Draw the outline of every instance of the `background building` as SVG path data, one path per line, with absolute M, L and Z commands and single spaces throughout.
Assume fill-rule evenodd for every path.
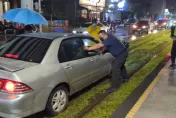
M 15 8 L 20 7 L 20 3 L 19 0 L 0 0 L 0 16 L 2 16 L 3 14 L 4 13 L 10 9 L 11 9 Z M 0 17 L 0 21 L 4 20 Z

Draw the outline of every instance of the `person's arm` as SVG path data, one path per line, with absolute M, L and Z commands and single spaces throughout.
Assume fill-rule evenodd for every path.
M 84 46 L 84 49 L 88 51 L 90 51 L 98 49 L 104 47 L 104 44 L 100 43 L 97 44 L 91 47 Z

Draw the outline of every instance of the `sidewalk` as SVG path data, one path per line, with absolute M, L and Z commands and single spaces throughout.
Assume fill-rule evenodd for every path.
M 174 70 L 170 69 L 169 66 L 170 62 L 169 61 L 159 74 L 150 85 L 138 101 L 131 110 L 126 117 L 127 118 L 176 118 L 176 69 Z

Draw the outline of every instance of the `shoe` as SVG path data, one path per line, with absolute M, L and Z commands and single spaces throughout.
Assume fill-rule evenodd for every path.
M 176 66 L 173 62 L 170 66 L 171 67 L 175 67 Z
M 110 88 L 105 91 L 108 93 L 112 93 L 118 90 L 118 88 Z

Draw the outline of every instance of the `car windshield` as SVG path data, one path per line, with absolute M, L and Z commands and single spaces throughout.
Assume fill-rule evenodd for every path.
M 135 21 L 135 19 L 129 19 L 128 18 L 127 23 L 134 23 Z
M 53 40 L 41 38 L 29 37 L 22 37 L 16 36 L 18 37 L 13 38 L 7 42 L 0 46 L 0 57 L 4 57 L 19 60 L 26 61 L 30 62 L 41 63 L 52 41 Z
M 148 25 L 148 21 L 139 21 L 138 24 L 141 25 Z
M 87 28 L 93 24 L 91 23 L 84 23 L 86 24 L 82 24 L 81 27 L 83 27 Z

